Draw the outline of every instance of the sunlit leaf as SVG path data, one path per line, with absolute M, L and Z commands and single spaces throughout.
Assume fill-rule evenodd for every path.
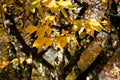
M 46 24 L 47 26 L 51 23 L 52 23 L 55 18 L 55 16 L 46 16 L 48 17 L 44 17 L 41 21 L 43 26 L 43 24 Z
M 42 0 L 42 3 L 47 7 L 56 7 L 57 6 L 56 1 L 57 0 Z
M 43 38 L 45 34 L 45 28 L 43 27 L 41 27 L 37 30 L 36 35 L 37 36 L 39 37 L 37 38 Z
M 36 0 L 34 1 L 33 1 L 31 5 L 26 7 L 26 11 L 32 10 L 38 6 L 38 4 L 37 0 Z
M 61 11 L 65 18 L 70 22 L 72 22 L 72 21 L 69 17 L 67 13 L 64 9 L 65 8 L 60 8 Z
M 57 1 L 56 3 L 61 7 L 66 8 L 71 10 L 75 10 L 77 9 L 73 8 L 72 3 L 69 1 Z
M 9 61 L 2 61 L 4 62 L 0 63 L 0 70 L 7 66 L 9 63 Z
M 17 66 L 18 64 L 22 64 L 25 59 L 25 57 L 19 57 L 21 58 L 16 58 L 11 61 L 10 63 L 12 63 L 12 64 Z
M 87 34 L 92 35 L 90 36 L 94 37 L 94 28 L 93 30 L 91 26 L 90 28 L 90 26 L 86 24 L 85 27 L 85 28 L 87 32 Z
M 59 48 L 62 49 L 65 47 L 68 41 L 69 37 L 60 37 L 56 38 L 56 43 Z
M 88 19 L 88 21 L 87 21 L 90 26 L 90 27 L 99 32 L 103 31 L 102 30 L 102 25 L 95 19 Z
M 101 24 L 95 19 L 87 19 L 85 22 L 84 26 L 88 34 L 92 36 L 93 38 L 94 36 L 94 31 L 101 32 L 103 28 Z
M 74 71 L 73 71 L 67 75 L 66 80 L 75 80 L 76 79 L 76 75 Z
M 100 0 L 104 3 L 107 3 L 109 1 L 107 0 Z
M 35 40 L 34 44 L 33 42 L 33 47 L 36 47 L 38 50 L 38 54 L 40 52 L 45 43 L 47 39 L 46 37 L 41 37 L 43 38 L 37 38 L 37 40 Z
M 67 35 L 69 31 L 67 29 L 66 32 L 63 28 L 61 36 Z
M 52 38 L 47 38 L 46 42 L 45 43 L 46 48 L 47 48 L 52 45 L 54 39 Z
M 45 28 L 47 36 L 50 36 L 52 29 L 48 27 Z
M 37 7 L 38 9 L 40 14 L 43 15 L 43 9 L 41 5 L 39 3 Z
M 58 5 L 56 4 L 56 0 L 42 0 L 43 5 L 44 5 L 49 8 L 50 8 L 51 11 L 57 13 L 59 13 Z
M 32 25 L 28 26 L 25 30 L 27 34 L 28 33 L 31 34 L 37 30 L 37 27 Z
M 108 21 L 104 20 L 100 23 L 104 26 L 103 30 L 105 30 L 107 32 L 111 31 L 110 30 L 110 25 Z
M 79 44 L 76 38 L 77 37 L 71 37 L 71 38 L 78 47 L 79 45 Z
M 60 34 L 57 32 L 55 32 L 56 37 L 60 37 Z
M 78 30 L 82 27 L 83 21 L 81 20 L 74 20 L 73 23 L 74 24 L 72 30 L 74 31 Z

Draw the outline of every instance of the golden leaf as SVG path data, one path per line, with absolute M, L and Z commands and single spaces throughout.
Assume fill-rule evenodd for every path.
M 51 11 L 57 13 L 59 13 L 58 5 L 56 4 L 56 0 L 42 0 L 43 5 L 44 5 L 49 8 L 50 8 Z
M 52 30 L 50 29 L 52 28 L 47 27 L 45 28 L 47 36 L 50 36 Z
M 88 19 L 88 21 L 87 21 L 90 27 L 95 30 L 99 32 L 103 31 L 102 30 L 102 25 L 95 19 Z
M 73 23 L 74 24 L 72 28 L 73 31 L 79 30 L 82 26 L 83 22 L 83 20 L 74 20 Z
M 55 16 L 46 16 L 48 17 L 44 17 L 41 21 L 43 26 L 45 23 L 47 26 L 51 23 L 52 23 L 55 18 Z
M 55 33 L 56 37 L 60 37 L 60 34 L 59 33 L 55 31 Z
M 43 38 L 37 38 L 37 40 L 35 40 L 34 44 L 33 42 L 33 47 L 39 48 L 38 49 L 38 54 L 40 52 L 47 39 L 46 37 L 41 37 Z
M 103 3 L 107 3 L 108 0 L 101 0 Z
M 101 32 L 103 28 L 101 24 L 95 19 L 87 19 L 85 22 L 84 26 L 88 34 L 92 36 L 93 38 L 94 36 L 94 30 L 98 32 Z
M 76 10 L 76 8 L 73 8 L 72 3 L 69 1 L 57 1 L 56 3 L 61 7 L 66 8 L 72 10 Z
M 32 2 L 31 5 L 26 7 L 26 11 L 32 10 L 36 8 L 38 5 L 38 1 L 36 0 Z
M 67 29 L 66 32 L 63 28 L 61 36 L 67 35 L 69 31 Z
M 56 1 L 57 0 L 42 0 L 42 3 L 47 7 L 56 7 L 57 6 Z
M 40 14 L 43 15 L 43 9 L 41 5 L 39 3 L 37 7 L 38 9 Z
M 52 45 L 54 39 L 52 38 L 47 38 L 46 42 L 45 43 L 46 48 L 47 48 Z
M 85 25 L 85 28 L 87 32 L 87 34 L 92 35 L 90 36 L 94 37 L 94 29 L 92 29 L 89 25 Z
M 73 40 L 75 44 L 79 47 L 79 44 L 76 38 L 77 37 L 75 37 L 70 38 Z
M 2 61 L 4 62 L 0 63 L 0 70 L 7 66 L 9 63 L 9 61 Z
M 64 9 L 65 8 L 60 8 L 61 11 L 65 18 L 70 22 L 72 22 L 72 21 L 69 17 L 67 13 Z
M 37 30 L 37 27 L 32 25 L 28 26 L 25 30 L 27 33 L 31 34 Z
M 65 47 L 68 41 L 69 37 L 60 37 L 56 38 L 56 43 L 59 48 L 62 49 Z
M 45 28 L 43 27 L 39 27 L 39 29 L 37 31 L 36 36 L 38 36 L 38 38 L 43 38 L 45 34 Z
M 17 66 L 20 62 L 21 65 L 25 59 L 25 57 L 19 57 L 21 58 L 16 58 L 11 61 L 10 63 L 12 63 L 12 64 Z

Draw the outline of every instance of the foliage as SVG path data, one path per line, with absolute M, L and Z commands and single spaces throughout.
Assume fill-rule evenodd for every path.
M 20 80 L 27 79 L 25 80 L 30 80 L 33 72 L 33 69 L 36 69 L 40 74 L 43 80 L 45 79 L 50 80 L 48 79 L 63 80 L 76 80 L 80 78 L 84 80 L 89 74 L 93 74 L 92 72 L 96 71 L 96 73 L 95 77 L 98 73 L 96 70 L 97 67 L 100 67 L 100 71 L 105 64 L 106 64 L 108 60 L 113 54 L 111 54 L 110 53 L 114 52 L 117 46 L 117 44 L 113 46 L 112 43 L 119 38 L 114 36 L 119 34 L 116 32 L 111 33 L 111 25 L 108 20 L 110 19 L 106 17 L 106 16 L 104 12 L 105 11 L 107 10 L 105 4 L 109 3 L 106 0 L 88 1 L 80 0 L 82 1 L 72 0 L 17 0 L 6 1 L 2 0 L 0 4 L 1 11 L 0 16 L 0 36 L 4 37 L 0 39 L 0 41 L 2 41 L 7 44 L 4 46 L 7 46 L 3 52 L 7 53 L 7 55 L 8 55 L 6 60 L 3 59 L 3 63 L 0 65 L 0 69 L 4 72 L 9 71 L 9 67 L 11 66 L 14 71 L 12 72 L 18 74 L 17 77 Z M 95 43 L 96 45 L 100 49 L 93 50 L 97 47 L 95 47 L 90 48 L 91 45 L 95 46 Z M 118 0 L 116 0 L 115 2 L 116 6 L 118 4 Z M 103 62 L 102 61 L 98 59 L 103 57 Z M 105 6 L 105 10 L 104 8 L 102 12 L 102 6 Z M 105 63 L 103 65 L 101 68 L 101 62 L 102 63 Z M 94 58 L 93 60 L 93 55 L 97 55 Z M 85 53 L 88 49 L 89 53 Z M 107 54 L 111 55 L 107 57 L 106 56 Z M 85 64 L 82 67 L 81 64 Z M 112 9 L 108 8 L 110 9 L 109 10 L 114 10 Z M 90 56 L 88 55 L 92 55 L 92 57 Z M 113 1 L 112 3 L 110 3 L 112 5 Z M 113 36 L 110 35 L 113 34 Z M 96 3 L 98 2 L 99 4 Z M 99 46 L 101 45 L 102 47 Z

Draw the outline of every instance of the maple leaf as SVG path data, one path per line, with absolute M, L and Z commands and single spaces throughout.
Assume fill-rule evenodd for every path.
M 32 25 L 28 26 L 25 30 L 27 34 L 28 33 L 25 37 L 26 38 L 31 35 L 31 34 L 37 30 L 37 27 Z
M 36 8 L 39 2 L 37 0 L 33 0 L 35 1 L 31 2 L 31 5 L 26 7 L 26 11 L 32 10 Z
M 45 29 L 47 36 L 51 36 L 50 35 L 52 31 L 52 29 L 48 27 L 45 28 Z
M 43 5 L 44 5 L 49 8 L 50 8 L 51 11 L 57 13 L 59 13 L 58 5 L 56 4 L 56 0 L 42 0 Z
M 55 18 L 55 16 L 46 16 L 48 17 L 44 17 L 41 21 L 43 26 L 43 24 L 46 24 L 47 27 L 50 23 L 52 23 Z
M 47 38 L 46 42 L 45 43 L 46 48 L 47 48 L 52 45 L 54 39 L 52 38 Z
M 63 28 L 61 36 L 68 35 L 69 31 L 67 29 L 66 32 Z
M 63 49 L 66 45 L 69 39 L 69 37 L 57 37 L 56 39 L 56 43 L 59 48 L 63 50 Z
M 27 33 L 31 34 L 37 30 L 37 27 L 32 25 L 30 25 L 25 29 L 26 33 Z
M 38 54 L 40 52 L 43 46 L 47 46 L 45 47 L 48 48 L 48 46 L 52 45 L 54 39 L 50 37 L 48 37 L 51 33 L 51 29 L 48 27 L 40 27 L 37 31 L 36 36 L 38 36 L 38 38 L 34 41 L 33 46 L 34 47 L 38 48 Z M 45 32 L 47 34 L 45 38 Z
M 36 33 L 36 36 L 38 36 L 38 38 L 43 38 L 45 34 L 45 27 L 39 27 L 39 28 Z
M 56 1 L 57 4 L 61 7 L 66 8 L 72 10 L 76 10 L 76 8 L 73 8 L 72 3 L 69 1 Z
M 67 13 L 64 9 L 65 8 L 60 8 L 60 10 L 66 19 L 70 22 L 72 22 L 72 21 L 69 17 Z
M 33 47 L 39 48 L 38 49 L 38 54 L 40 52 L 43 46 L 45 46 L 47 49 L 49 45 L 50 46 L 51 46 L 53 42 L 54 39 L 53 38 L 43 37 L 41 38 L 37 38 L 37 40 L 35 40 L 34 44 L 33 42 Z
M 94 37 L 94 31 L 101 32 L 103 28 L 101 24 L 95 19 L 87 19 L 85 22 L 84 26 L 88 34 Z
M 39 48 L 38 49 L 38 54 L 40 52 L 47 39 L 46 37 L 41 37 L 43 38 L 37 38 L 37 40 L 35 40 L 34 44 L 33 42 L 33 47 Z

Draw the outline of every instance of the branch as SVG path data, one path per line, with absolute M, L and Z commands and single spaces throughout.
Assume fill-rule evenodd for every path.
M 8 20 L 10 22 L 3 25 L 6 25 L 6 29 L 7 27 L 10 32 L 9 33 L 14 36 L 15 36 L 18 41 L 19 41 L 22 46 L 22 50 L 28 57 L 30 54 L 31 48 L 28 46 L 21 35 L 19 31 L 16 27 L 16 25 L 14 19 L 14 15 L 13 17 L 12 13 L 5 13 L 5 20 Z
M 71 57 L 71 59 L 69 61 L 68 65 L 65 66 L 64 71 L 64 77 L 65 77 L 71 72 L 73 67 L 76 65 L 79 60 L 82 53 L 86 50 L 89 45 L 93 40 L 90 36 L 91 39 L 89 43 L 85 45 L 81 46 L 81 48 L 76 50 L 75 53 L 75 55 Z M 87 37 L 86 36 L 86 38 L 87 38 Z M 87 47 L 84 47 L 85 46 Z
M 78 77 L 77 76 L 76 80 L 86 80 L 86 77 L 90 74 L 88 73 L 93 73 L 94 75 L 98 75 L 101 71 L 102 69 L 103 71 L 103 68 L 107 63 L 109 60 L 113 55 L 113 54 L 109 56 L 107 56 L 107 54 L 111 54 L 111 51 L 114 53 L 116 49 L 113 49 L 112 46 L 111 42 L 112 44 L 111 40 L 111 36 L 110 38 L 111 34 L 109 34 L 108 39 L 106 43 L 106 45 L 105 49 L 100 52 L 100 53 L 94 61 L 84 72 L 80 73 Z M 94 74 L 93 72 L 94 70 Z

